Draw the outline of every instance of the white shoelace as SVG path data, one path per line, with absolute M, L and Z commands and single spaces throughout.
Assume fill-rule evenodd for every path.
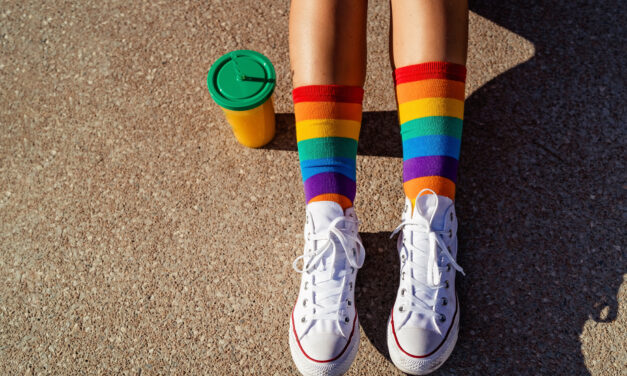
M 340 315 L 350 304 L 355 304 L 345 299 L 347 287 L 354 288 L 347 285 L 346 277 L 362 267 L 365 257 L 365 250 L 356 230 L 354 234 L 350 231 L 338 228 L 338 223 L 347 222 L 357 225 L 358 221 L 342 216 L 333 220 L 325 231 L 315 234 L 309 234 L 307 238 L 308 251 L 294 260 L 293 267 L 296 272 L 313 274 L 311 283 L 306 282 L 305 289 L 309 289 L 316 302 L 309 302 L 307 318 L 310 327 L 303 331 L 303 336 L 313 324 L 315 320 L 331 320 L 336 322 L 338 330 L 346 337 L 348 333 L 340 324 L 346 319 Z M 342 270 L 334 274 L 334 269 L 336 258 L 336 253 L 340 251 L 331 237 L 332 233 L 340 244 L 351 268 Z M 330 265 L 322 261 L 326 257 L 331 260 Z M 299 268 L 297 264 L 303 260 L 303 269 Z M 313 246 L 314 241 L 318 242 L 315 250 Z M 338 287 L 337 280 L 342 281 Z M 335 287 L 329 287 L 328 284 L 335 285 Z M 326 270 L 330 266 L 332 270 Z
M 401 301 L 399 306 L 404 310 L 412 311 L 430 317 L 442 318 L 435 310 L 437 290 L 447 286 L 448 281 L 441 282 L 442 272 L 448 269 L 449 265 L 464 275 L 464 271 L 457 263 L 443 239 L 446 236 L 452 236 L 451 231 L 436 231 L 431 226 L 437 210 L 434 209 L 429 219 L 426 214 L 422 212 L 420 205 L 416 204 L 414 209 L 418 215 L 414 218 L 404 220 L 391 234 L 391 238 L 402 230 L 409 230 L 413 235 L 412 239 L 420 241 L 428 241 L 428 250 L 421 249 L 406 241 L 406 237 L 402 235 L 398 238 L 398 246 L 402 263 L 401 268 L 401 286 L 408 277 L 412 289 L 403 288 L 401 292 Z M 421 196 L 424 192 L 430 192 L 436 197 L 436 208 L 439 204 L 439 200 L 435 192 L 429 189 L 423 189 L 417 197 Z M 427 255 L 426 271 L 424 263 L 418 263 L 414 260 Z M 440 266 L 439 258 L 447 262 L 444 266 Z M 403 325 L 404 321 L 399 323 L 399 328 Z

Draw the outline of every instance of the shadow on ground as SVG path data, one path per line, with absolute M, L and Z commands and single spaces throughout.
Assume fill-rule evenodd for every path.
M 379 111 L 375 112 L 364 112 L 362 116 L 362 126 L 360 132 L 358 147 L 358 154 L 362 155 L 375 156 L 402 157 L 400 129 L 397 125 L 398 121 L 396 111 Z M 265 148 L 270 149 L 296 151 L 295 119 L 293 113 L 281 113 L 276 115 L 276 137 Z
M 625 269 L 623 201 L 625 192 L 624 156 L 625 146 L 624 69 L 626 33 L 621 18 L 627 11 L 625 2 L 500 2 L 478 1 L 471 3 L 471 10 L 535 43 L 537 53 L 532 59 L 497 77 L 478 90 L 467 100 L 457 203 L 460 220 L 460 263 L 469 275 L 458 280 L 462 309 L 461 330 L 457 348 L 440 372 L 459 374 L 546 374 L 589 375 L 582 353 L 580 337 L 584 323 L 590 318 L 602 322 L 611 322 L 617 317 L 617 294 Z M 369 256 L 359 275 L 358 303 L 362 328 L 375 347 L 387 357 L 385 326 L 397 286 L 398 260 L 388 233 L 364 233 L 363 238 Z M 359 154 L 401 157 L 400 138 L 394 112 L 364 113 Z M 280 135 L 270 148 L 296 150 L 292 115 L 283 114 L 278 117 Z
M 625 153 L 624 73 L 620 67 L 624 58 L 625 29 L 618 14 L 625 14 L 625 5 L 612 2 L 486 2 L 471 3 L 471 10 L 535 43 L 536 57 L 499 76 L 477 91 L 467 100 L 465 128 L 457 209 L 461 220 L 461 262 L 465 267 L 469 278 L 459 278 L 463 305 L 459 345 L 449 363 L 449 368 L 491 374 L 546 374 L 552 372 L 571 375 L 588 374 L 581 351 L 580 334 L 586 320 L 614 321 L 618 310 L 617 293 L 625 270 L 623 202 L 625 177 L 622 163 Z

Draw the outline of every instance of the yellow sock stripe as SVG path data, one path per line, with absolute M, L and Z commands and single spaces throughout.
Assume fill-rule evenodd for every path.
M 359 137 L 360 127 L 360 122 L 349 120 L 327 119 L 315 119 L 296 122 L 296 126 L 297 142 L 305 140 L 317 138 L 336 137 L 349 138 L 357 141 Z
M 414 119 L 431 116 L 448 116 L 463 119 L 464 102 L 460 100 L 448 98 L 425 98 L 399 104 L 399 119 L 401 124 Z
M 361 121 L 362 115 L 362 107 L 361 103 L 326 102 L 300 102 L 294 104 L 294 110 L 296 122 L 307 120 L 320 119 L 337 119 L 346 120 Z

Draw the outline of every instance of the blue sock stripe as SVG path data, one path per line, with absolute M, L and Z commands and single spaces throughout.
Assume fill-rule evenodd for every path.
M 403 140 L 403 160 L 405 161 L 412 158 L 428 156 L 447 156 L 459 159 L 461 140 L 454 137 L 439 135 L 429 135 Z
M 354 159 L 338 157 L 332 158 L 323 158 L 308 160 L 304 160 L 300 163 L 303 181 L 304 182 L 309 178 L 320 173 L 331 172 L 339 173 L 356 182 L 356 163 Z

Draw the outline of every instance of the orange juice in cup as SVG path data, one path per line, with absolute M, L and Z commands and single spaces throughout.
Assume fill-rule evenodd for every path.
M 257 52 L 249 50 L 238 50 L 226 54 L 219 58 L 211 67 L 208 74 L 207 82 L 209 91 L 212 98 L 222 109 L 238 141 L 243 145 L 255 148 L 263 146 L 272 140 L 275 134 L 275 119 L 273 103 L 271 97 L 275 87 L 276 76 L 274 68 L 268 58 Z

